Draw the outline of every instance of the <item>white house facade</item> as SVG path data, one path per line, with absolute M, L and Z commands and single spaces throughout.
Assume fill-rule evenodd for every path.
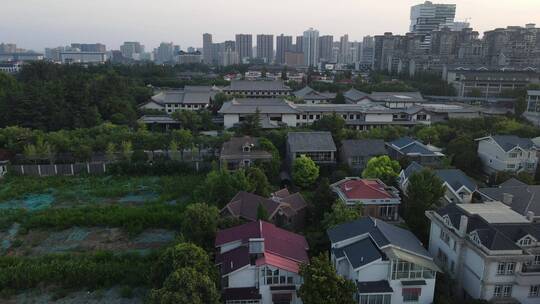
M 497 172 L 506 171 L 517 173 L 524 172 L 534 173 L 537 167 L 538 159 L 536 151 L 536 147 L 530 139 L 522 138 L 512 135 L 496 135 L 477 139 L 478 143 L 478 155 L 482 162 L 485 172 L 489 174 Z
M 466 298 L 482 299 L 496 303 L 520 303 L 525 304 L 540 303 L 540 227 L 500 202 L 490 202 L 477 204 L 451 204 L 436 211 L 427 211 L 426 215 L 431 221 L 429 251 L 435 258 L 436 263 L 448 273 L 457 283 L 455 287 L 459 297 Z

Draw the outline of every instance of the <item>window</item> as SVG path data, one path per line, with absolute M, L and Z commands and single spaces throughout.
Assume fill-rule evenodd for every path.
M 402 292 L 403 298 L 403 302 L 417 302 L 419 299 L 421 292 L 421 288 L 404 288 Z
M 472 241 L 476 243 L 477 245 L 481 245 L 481 241 L 477 234 L 475 233 L 471 233 L 470 237 Z
M 445 224 L 450 227 L 452 227 L 452 224 L 450 219 L 449 216 L 445 215 L 443 219 Z
M 539 297 L 540 295 L 540 285 L 532 285 L 534 286 L 530 286 L 529 295 L 527 296 L 532 297 Z
M 540 255 L 536 255 L 534 259 L 534 263 L 532 264 L 536 265 L 540 265 Z
M 442 241 L 443 240 L 448 246 L 450 243 L 450 237 L 447 232 L 441 229 L 440 237 Z
M 510 297 L 512 292 L 512 285 L 496 285 L 494 289 L 494 293 L 493 296 L 496 297 Z
M 391 295 L 389 294 L 370 294 L 368 295 L 360 295 L 359 298 L 359 303 L 362 304 L 390 304 L 391 302 Z
M 497 275 L 512 275 L 514 272 L 516 263 L 514 262 L 501 262 L 498 264 L 497 271 Z
M 519 241 L 519 245 L 522 246 L 530 246 L 532 243 L 532 239 L 528 237 L 527 237 L 523 238 L 523 239 Z
M 261 282 L 263 283 L 261 284 L 272 285 L 290 285 L 294 284 L 294 281 L 293 274 L 289 272 L 283 270 L 277 269 L 273 270 L 268 267 L 264 267 L 261 271 L 261 274 L 263 278 Z
M 393 218 L 395 213 L 395 207 L 390 205 L 386 205 L 388 206 L 380 206 L 379 211 L 379 216 L 382 218 Z
M 513 152 L 511 153 L 509 153 L 509 157 L 512 158 L 517 158 L 518 154 L 519 153 Z
M 447 255 L 439 248 L 437 254 L 437 259 L 446 267 L 448 259 Z
M 422 121 L 426 121 L 427 119 L 427 115 L 425 114 L 418 114 L 417 116 L 417 120 Z
M 431 270 L 405 261 L 397 260 L 392 260 L 392 280 L 409 279 L 417 279 L 422 278 L 429 279 L 434 277 L 435 272 Z
M 514 169 L 515 168 L 515 164 L 508 164 L 507 167 L 509 169 Z

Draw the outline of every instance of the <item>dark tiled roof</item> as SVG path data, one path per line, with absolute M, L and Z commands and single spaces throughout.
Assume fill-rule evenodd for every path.
M 221 274 L 224 275 L 235 271 L 245 266 L 250 264 L 249 254 L 247 246 L 242 246 L 237 248 L 219 255 L 217 257 L 217 262 L 221 264 Z
M 254 91 L 258 90 L 262 91 L 266 90 L 275 91 L 288 91 L 292 90 L 281 81 L 259 81 L 237 80 L 233 80 L 230 85 L 223 90 L 242 91 Z
M 233 300 L 257 300 L 262 298 L 260 294 L 258 289 L 254 287 L 248 287 L 244 288 L 227 288 L 223 290 L 222 295 L 222 300 L 226 301 Z
M 434 172 L 442 181 L 447 183 L 455 191 L 459 190 L 463 185 L 471 191 L 475 191 L 477 188 L 477 184 L 462 171 L 458 169 L 441 169 L 439 170 L 434 170 Z M 409 178 L 412 174 L 420 171 L 425 168 L 416 162 L 412 162 L 404 171 L 405 178 Z
M 258 108 L 261 114 L 295 114 L 299 113 L 299 110 L 288 102 L 283 99 L 277 98 L 241 98 L 226 102 L 225 102 L 219 111 L 219 113 L 224 114 L 255 114 Z
M 359 295 L 360 294 L 381 293 L 392 293 L 393 291 L 387 280 L 382 280 L 380 281 L 373 281 L 357 282 L 357 287 Z
M 342 248 L 344 253 L 350 262 L 353 269 L 356 269 L 377 260 L 382 258 L 383 254 L 372 241 L 369 237 Z
M 272 156 L 270 152 L 261 149 L 259 143 L 259 138 L 255 138 L 247 136 L 243 137 L 234 137 L 229 140 L 223 144 L 221 152 L 221 157 L 224 158 L 236 157 L 240 158 L 244 157 L 248 158 L 252 157 L 261 158 L 266 158 L 270 159 Z M 252 145 L 253 147 L 250 152 L 243 152 L 243 145 Z
M 424 101 L 424 99 L 421 94 L 422 93 L 416 92 L 374 92 L 369 96 L 372 100 L 384 102 L 415 102 Z
M 386 155 L 387 151 L 383 140 L 375 139 L 362 139 L 360 140 L 343 140 L 341 148 L 346 158 L 349 158 L 355 156 L 371 156 Z
M 293 93 L 297 97 L 299 97 L 304 99 L 313 100 L 321 100 L 332 99 L 336 97 L 336 93 L 322 92 L 322 93 L 315 90 L 308 86 L 305 87 Z
M 333 140 L 332 136 L 330 132 L 289 132 L 287 140 L 290 148 L 291 152 L 306 152 L 329 151 L 336 151 L 336 147 Z
M 497 144 L 500 146 L 507 152 L 515 148 L 516 147 L 520 147 L 524 149 L 529 149 L 533 147 L 534 145 L 531 139 L 525 138 L 521 138 L 517 136 L 511 135 L 496 135 L 491 137 L 497 142 Z
M 343 94 L 345 98 L 352 102 L 356 102 L 369 95 L 369 94 L 366 93 L 352 88 L 351 89 L 347 91 Z
M 413 155 L 411 154 L 417 155 L 419 154 L 425 156 L 442 156 L 442 153 L 436 152 L 431 149 L 427 146 L 420 142 L 409 137 L 403 137 L 386 144 L 400 152 L 405 155 Z
M 525 216 L 526 216 L 529 211 L 533 212 L 536 216 L 540 215 L 540 185 L 527 185 L 514 178 L 512 178 L 497 187 L 478 189 L 478 192 L 487 197 L 494 200 L 504 202 L 504 195 L 505 193 L 513 195 L 512 203 L 509 205 L 513 210 Z

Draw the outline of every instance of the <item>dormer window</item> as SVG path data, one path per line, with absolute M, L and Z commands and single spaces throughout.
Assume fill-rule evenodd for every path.
M 533 241 L 532 238 L 531 238 L 527 236 L 527 237 L 524 238 L 518 241 L 518 244 L 521 246 L 531 246 Z
M 477 233 L 476 232 L 472 232 L 470 235 L 470 239 L 475 243 L 478 245 L 481 245 L 481 241 Z
M 448 226 L 451 227 L 452 227 L 452 224 L 450 219 L 448 215 L 445 215 L 443 218 L 444 223 Z

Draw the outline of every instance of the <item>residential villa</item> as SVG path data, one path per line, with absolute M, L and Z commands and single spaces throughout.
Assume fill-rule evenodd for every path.
M 331 189 L 337 194 L 339 198 L 349 206 L 353 206 L 361 204 L 363 208 L 363 214 L 387 221 L 399 221 L 398 209 L 401 204 L 401 199 L 399 195 L 399 191 L 394 187 L 388 186 L 378 179 L 362 179 L 358 177 L 348 177 L 331 185 Z
M 266 220 L 280 227 L 301 230 L 304 226 L 307 204 L 300 192 L 292 194 L 285 188 L 271 194 L 270 198 L 266 198 L 255 194 L 243 191 L 239 192 L 235 196 L 220 212 L 222 216 L 228 216 L 238 218 L 247 221 L 258 221 L 258 216 L 259 208 L 264 208 L 265 212 L 267 216 Z
M 478 155 L 482 162 L 485 172 L 489 174 L 498 172 L 507 171 L 516 173 L 525 172 L 534 173 L 536 169 L 538 161 L 537 153 L 537 149 L 531 139 L 523 138 L 513 135 L 494 135 L 476 139 L 478 143 Z
M 409 137 L 403 137 L 396 140 L 386 143 L 390 158 L 398 160 L 405 158 L 412 162 L 413 161 L 425 166 L 438 166 L 445 155 L 441 151 L 441 149 L 431 145 L 426 145 L 416 140 Z
M 431 222 L 429 248 L 429 252 L 436 257 L 435 261 L 456 283 L 456 294 L 463 299 L 481 299 L 496 303 L 514 303 L 531 304 L 540 302 L 540 223 L 533 223 L 532 218 L 523 216 L 501 202 L 487 202 L 471 204 L 450 204 L 435 211 L 426 211 L 426 215 Z
M 358 140 L 343 140 L 340 151 L 340 162 L 348 165 L 351 169 L 355 170 L 360 173 L 364 169 L 368 162 L 371 158 L 388 154 L 385 144 L 384 140 L 374 139 L 360 139 Z
M 312 159 L 317 164 L 336 164 L 336 155 L 337 149 L 330 132 L 289 132 L 287 136 L 287 157 L 291 165 L 295 159 L 303 155 L 304 155 Z
M 262 149 L 259 143 L 259 138 L 255 138 L 247 136 L 242 137 L 234 137 L 223 144 L 220 155 L 220 163 L 222 167 L 225 167 L 230 170 L 236 170 L 242 168 L 247 168 L 259 161 L 270 161 L 272 158 L 272 154 L 266 150 Z
M 450 203 L 471 203 L 473 196 L 478 187 L 476 183 L 462 171 L 458 169 L 437 169 L 432 172 L 441 180 L 445 189 L 445 193 L 443 197 L 443 202 L 447 204 Z M 409 166 L 400 172 L 399 181 L 400 188 L 405 194 L 409 183 L 410 176 L 417 172 L 421 171 L 426 168 L 415 162 L 412 162 Z
M 166 89 L 161 91 L 155 95 L 147 102 L 139 106 L 139 109 L 144 110 L 152 110 L 161 111 L 167 114 L 171 114 L 180 110 L 198 110 L 208 108 L 214 97 L 219 92 L 219 88 L 208 86 L 186 86 L 182 89 Z
M 319 92 L 315 90 L 308 86 L 307 86 L 293 93 L 294 96 L 300 99 L 307 104 L 332 103 L 335 99 L 337 93 L 323 92 Z
M 309 262 L 307 251 L 308 245 L 306 239 L 302 236 L 277 227 L 272 224 L 262 221 L 256 221 L 224 230 L 218 231 L 215 242 L 215 246 L 217 250 L 216 261 L 220 272 L 222 291 L 222 299 L 225 304 L 237 304 L 241 303 L 258 304 L 271 304 L 275 303 L 302 304 L 302 300 L 298 297 L 297 292 L 303 281 L 299 273 L 299 268 L 301 264 Z
M 356 301 L 360 304 L 380 303 L 385 304 L 397 304 L 411 302 L 423 304 L 429 304 L 433 303 L 436 275 L 439 270 L 432 257 L 424 248 L 419 240 L 409 231 L 370 217 L 365 217 L 358 220 L 339 225 L 327 231 L 331 244 L 331 260 L 338 274 L 343 277 L 354 281 L 357 287 Z

